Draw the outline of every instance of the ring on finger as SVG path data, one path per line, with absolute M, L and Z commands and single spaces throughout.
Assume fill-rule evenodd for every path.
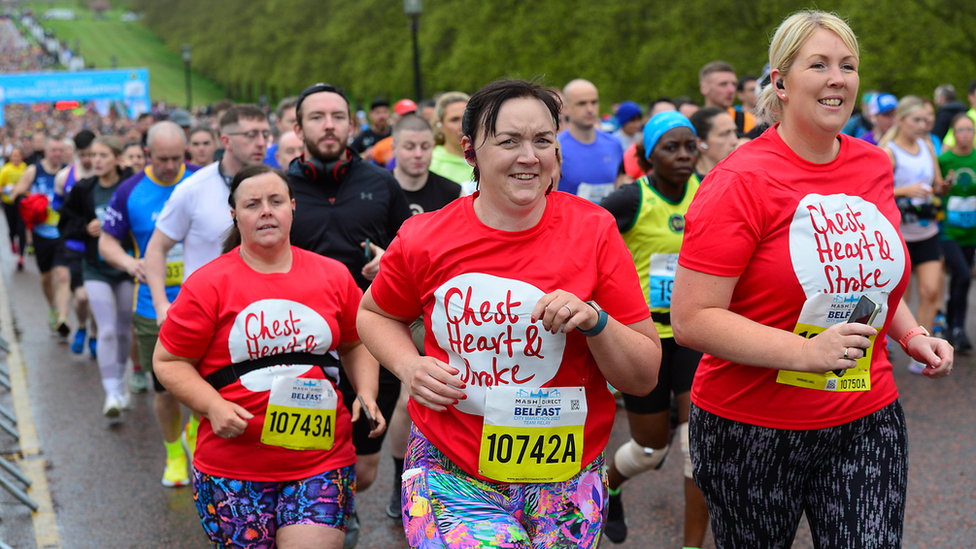
M 567 304 L 564 304 L 564 308 L 565 306 L 570 312 L 570 316 L 573 316 L 574 312 L 572 308 Z
M 849 348 L 846 348 L 845 346 L 845 351 L 843 357 L 845 359 L 850 359 L 849 354 Z

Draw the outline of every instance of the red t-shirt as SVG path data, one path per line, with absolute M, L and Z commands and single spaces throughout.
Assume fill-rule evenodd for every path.
M 289 273 L 259 274 L 244 263 L 237 248 L 197 270 L 184 283 L 160 331 L 159 340 L 167 351 L 177 356 L 200 359 L 196 369 L 203 378 L 227 365 L 285 352 L 306 352 L 324 354 L 337 348 L 339 342 L 357 341 L 356 316 L 362 293 L 342 263 L 292 246 L 293 262 Z M 288 449 L 260 443 L 272 380 L 287 369 L 288 376 L 319 379 L 326 377 L 318 366 L 271 366 L 251 372 L 219 391 L 222 397 L 243 407 L 254 415 L 243 434 L 232 439 L 217 438 L 207 418 L 200 423 L 193 467 L 213 476 L 255 481 L 284 481 L 304 478 L 353 464 L 356 458 L 352 442 L 350 416 L 338 394 L 334 444 L 329 451 Z
M 504 385 L 528 388 L 585 386 L 588 413 L 585 421 L 582 463 L 587 465 L 604 450 L 613 424 L 616 404 L 582 334 L 576 332 L 552 334 L 530 321 L 533 307 L 544 294 L 560 289 L 570 292 L 585 301 L 595 300 L 616 320 L 627 325 L 650 317 L 632 260 L 611 215 L 597 205 L 558 190 L 549 194 L 543 217 L 535 227 L 514 233 L 493 229 L 480 222 L 472 208 L 476 194 L 464 197 L 436 212 L 418 215 L 406 221 L 382 258 L 379 274 L 371 286 L 371 294 L 378 306 L 391 315 L 410 319 L 423 316 L 426 328 L 425 353 L 459 369 L 459 377 L 467 383 L 467 399 L 439 414 L 410 400 L 410 414 L 420 431 L 445 455 L 469 474 L 484 479 L 477 470 L 485 407 L 486 385 Z
M 827 325 L 845 320 L 853 302 L 865 293 L 886 306 L 873 325 L 879 329 L 870 365 L 870 390 L 849 392 L 813 389 L 777 382 L 778 370 L 732 363 L 706 354 L 700 363 L 692 389 L 693 403 L 705 410 L 728 419 L 771 428 L 794 429 L 818 429 L 842 424 L 865 416 L 893 402 L 898 396 L 884 343 L 887 330 L 908 283 L 910 268 L 907 249 L 899 233 L 900 215 L 894 201 L 891 163 L 881 149 L 841 134 L 838 158 L 826 164 L 813 164 L 797 156 L 778 136 L 778 126 L 739 148 L 715 168 L 701 186 L 686 216 L 685 236 L 678 264 L 695 271 L 723 277 L 739 277 L 728 310 L 765 325 L 793 332 L 802 316 L 810 318 L 805 306 L 819 301 L 818 318 Z

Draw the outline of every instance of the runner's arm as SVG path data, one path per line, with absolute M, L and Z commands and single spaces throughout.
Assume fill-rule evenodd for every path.
M 153 232 L 146 249 L 145 256 L 146 281 L 151 293 L 157 321 L 160 326 L 165 319 L 171 304 L 166 294 L 166 256 L 177 243 L 156 228 Z
M 369 437 L 374 438 L 382 434 L 386 427 L 385 419 L 376 403 L 378 394 L 379 364 L 376 359 L 372 356 L 359 339 L 355 341 L 340 343 L 337 349 L 346 374 L 356 394 L 362 397 L 371 415 L 377 423 L 376 428 L 370 431 Z M 352 405 L 352 422 L 356 422 L 359 418 L 360 412 L 360 405 L 357 399 Z
M 104 261 L 114 268 L 124 271 L 145 283 L 143 262 L 129 255 L 124 249 L 120 241 L 113 236 L 104 231 L 99 235 L 98 246 L 98 250 Z
M 911 338 L 907 343 L 908 353 L 912 358 L 929 366 L 923 370 L 923 374 L 932 378 L 939 378 L 948 375 L 952 368 L 954 360 L 954 350 L 948 342 L 942 339 L 921 334 Z M 908 331 L 919 326 L 917 321 L 907 305 L 902 298 L 890 326 L 889 334 L 892 339 L 899 342 Z
M 839 323 L 809 340 L 787 331 L 763 325 L 729 310 L 732 296 L 739 277 L 723 277 L 698 272 L 679 265 L 676 274 L 671 306 L 672 329 L 677 343 L 733 363 L 775 369 L 823 373 L 834 370 L 851 368 L 855 360 L 842 358 L 846 350 L 850 348 L 854 358 L 862 358 L 860 350 L 868 347 L 867 337 L 876 334 L 875 328 L 857 323 Z
M 157 341 L 153 357 L 153 373 L 172 395 L 192 410 L 201 414 L 209 419 L 216 434 L 223 438 L 242 434 L 247 426 L 247 420 L 253 418 L 252 414 L 238 404 L 225 400 L 200 374 L 196 368 L 199 359 L 176 356 L 167 351 L 161 342 Z
M 645 395 L 651 392 L 657 383 L 657 376 L 661 360 L 661 345 L 654 324 L 647 319 L 626 326 L 608 315 L 604 328 L 597 334 L 586 337 L 588 347 L 602 373 L 609 383 L 616 387 L 626 387 L 630 394 Z M 540 328 L 555 333 L 559 331 L 566 333 L 576 329 L 585 330 L 595 330 L 601 316 L 596 309 L 573 294 L 564 290 L 557 290 L 544 295 L 535 305 L 532 312 L 533 321 Z
M 28 194 L 35 178 L 36 174 L 36 165 L 31 165 L 26 168 L 18 182 L 11 192 L 10 197 L 13 202 L 19 196 Z
M 457 376 L 460 372 L 455 368 L 432 357 L 422 357 L 413 343 L 409 327 L 413 320 L 393 316 L 380 309 L 371 296 L 371 292 L 368 288 L 362 299 L 357 317 L 357 329 L 361 339 L 373 356 L 405 384 L 411 396 L 417 403 L 436 411 L 442 411 L 467 396 L 460 390 L 466 386 Z
M 65 167 L 57 172 L 55 176 L 54 183 L 54 191 L 56 195 L 64 195 L 64 188 L 66 184 L 67 178 L 70 168 L 71 167 Z

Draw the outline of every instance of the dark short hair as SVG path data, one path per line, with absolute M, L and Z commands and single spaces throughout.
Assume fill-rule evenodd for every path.
M 949 125 L 949 128 L 954 128 L 955 124 L 960 120 L 964 118 L 970 118 L 968 112 L 960 112 L 955 115 L 952 118 Z M 976 121 L 973 122 L 976 123 Z
M 727 110 L 717 107 L 706 107 L 700 109 L 693 114 L 690 119 L 691 124 L 694 126 L 697 136 L 704 141 L 707 139 L 713 126 L 713 119 L 717 116 L 723 113 L 727 113 Z
M 96 137 L 93 131 L 83 129 L 74 136 L 73 141 L 77 150 L 81 150 L 89 148 Z
M 429 108 L 435 108 L 436 104 L 435 100 L 431 98 L 427 98 L 422 100 L 418 102 L 418 109 Z
M 371 102 L 370 106 L 370 110 L 372 110 L 381 107 L 385 107 L 389 108 L 390 104 L 389 100 L 384 98 L 376 98 Z
M 282 170 L 270 167 L 264 164 L 258 164 L 244 167 L 236 174 L 230 184 L 230 191 L 228 199 L 228 203 L 231 208 L 236 209 L 236 191 L 242 183 L 246 180 L 256 176 L 268 173 L 272 173 L 276 175 L 285 183 L 290 199 L 294 199 L 293 189 L 286 175 Z M 235 247 L 241 244 L 241 234 L 235 221 L 224 240 L 222 248 L 222 253 L 227 253 Z
M 280 120 L 284 115 L 285 111 L 289 109 L 295 108 L 298 102 L 298 96 L 293 96 L 282 99 L 278 104 L 275 111 L 276 117 Z
M 686 104 L 692 104 L 697 106 L 697 103 L 688 96 L 679 96 L 674 99 L 673 104 L 676 110 L 680 110 L 680 107 Z
M 301 108 L 303 103 L 308 96 L 318 93 L 326 92 L 333 93 L 340 95 L 347 104 L 347 110 L 351 115 L 351 108 L 349 101 L 342 88 L 326 83 L 316 83 L 304 89 L 298 97 L 296 104 L 296 120 L 299 127 L 302 125 L 302 112 Z
M 137 121 L 141 121 L 147 118 L 151 118 L 154 119 L 154 116 L 150 113 L 146 112 L 148 113 L 144 113 L 140 114 L 137 118 Z
M 703 81 L 708 76 L 713 73 L 720 72 L 728 72 L 735 73 L 735 70 L 732 65 L 724 61 L 716 60 L 705 64 L 699 71 L 699 82 Z
M 401 117 L 394 125 L 391 134 L 395 144 L 398 136 L 401 131 L 429 131 L 433 136 L 433 131 L 428 121 L 415 113 L 411 113 Z
M 189 131 L 188 135 L 192 138 L 193 135 L 203 132 L 208 133 L 213 140 L 216 141 L 217 137 L 214 132 L 209 126 L 203 125 L 199 125 L 194 127 Z
M 235 103 L 228 99 L 224 99 L 216 102 L 212 105 L 212 111 L 216 114 L 217 112 L 229 110 L 229 109 L 234 107 Z
M 536 82 L 521 80 L 499 80 L 484 86 L 469 99 L 462 120 L 462 132 L 473 141 L 480 133 L 486 138 L 495 134 L 498 115 L 502 104 L 508 100 L 522 98 L 535 98 L 544 103 L 550 114 L 554 125 L 558 126 L 557 122 L 561 106 L 561 101 L 556 94 L 547 88 Z M 474 170 L 474 181 L 480 181 L 480 174 L 477 166 Z
M 759 80 L 756 76 L 751 74 L 747 74 L 739 79 L 736 89 L 737 92 L 741 92 L 744 91 L 745 85 L 750 82 Z
M 221 130 L 228 126 L 237 124 L 242 120 L 267 120 L 267 116 L 264 111 L 255 105 L 249 104 L 241 104 L 231 108 L 220 118 L 219 125 Z

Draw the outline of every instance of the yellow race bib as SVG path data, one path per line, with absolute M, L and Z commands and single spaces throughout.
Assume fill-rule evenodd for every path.
M 838 392 L 867 391 L 871 390 L 871 375 L 870 368 L 876 336 L 869 337 L 871 344 L 863 358 L 857 360 L 854 368 L 843 370 L 840 376 L 830 372 L 823 374 L 780 370 L 777 375 L 778 383 L 819 390 Z M 834 325 L 846 322 L 861 295 L 860 293 L 848 294 L 836 294 L 818 293 L 806 301 L 793 332 L 807 339 L 813 338 Z M 872 326 L 880 330 L 884 323 L 887 313 L 887 302 L 888 294 L 883 291 L 864 294 L 881 304 L 882 308 Z
M 337 396 L 330 382 L 324 379 L 312 379 L 275 376 L 270 393 L 268 406 L 260 440 L 262 444 L 297 450 L 330 450 L 334 443 L 336 416 Z
M 490 479 L 502 482 L 561 482 L 571 478 L 581 471 L 584 442 L 584 427 L 587 411 L 585 389 L 581 387 L 557 387 L 528 389 L 494 386 L 487 391 L 483 430 L 480 447 L 479 472 Z
M 167 255 L 166 260 L 166 274 L 165 285 L 168 287 L 181 285 L 183 280 L 183 242 L 176 244 Z

